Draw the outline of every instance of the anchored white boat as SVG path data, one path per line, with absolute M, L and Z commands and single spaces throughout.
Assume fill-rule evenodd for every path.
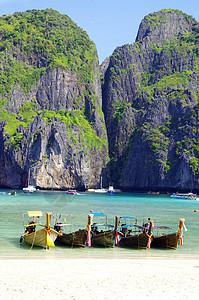
M 36 189 L 34 185 L 30 185 L 30 170 L 29 168 L 28 177 L 27 178 L 25 187 L 23 189 L 24 193 L 32 193 L 36 192 Z
M 107 189 L 103 188 L 102 185 L 102 175 L 100 178 L 100 188 L 99 189 L 95 189 L 94 192 L 99 193 L 107 193 Z
M 107 192 L 107 194 L 111 194 L 115 193 L 115 191 L 113 187 L 114 186 L 109 186 L 109 188 Z

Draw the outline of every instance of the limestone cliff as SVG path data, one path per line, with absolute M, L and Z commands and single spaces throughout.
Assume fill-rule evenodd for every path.
M 23 187 L 27 177 L 28 170 L 31 169 L 31 183 L 40 188 L 60 189 L 73 188 L 84 189 L 96 186 L 103 166 L 107 163 L 107 139 L 104 118 L 102 111 L 102 98 L 98 59 L 95 46 L 86 33 L 73 22 L 68 16 L 62 15 L 53 10 L 40 11 L 34 10 L 1 17 L 0 36 L 1 73 L 0 80 L 0 186 L 16 188 Z
M 199 24 L 191 17 L 178 10 L 163 10 L 147 16 L 141 22 L 135 44 L 125 45 L 116 49 L 110 59 L 109 65 L 105 74 L 103 92 L 103 105 L 108 135 L 110 158 L 111 160 L 106 170 L 108 180 L 125 189 L 148 189 L 174 190 L 199 189 L 199 165 L 198 120 L 199 71 L 199 55 L 198 40 Z
M 199 22 L 179 10 L 164 10 L 148 15 L 141 22 L 135 43 L 118 47 L 108 59 L 99 67 L 96 47 L 87 34 L 68 17 L 48 8 L 47 10 L 33 10 L 6 16 L 0 18 L 0 187 L 20 188 L 24 186 L 29 168 L 31 172 L 31 183 L 41 188 L 54 189 L 78 188 L 83 190 L 89 187 L 95 187 L 100 176 L 102 168 L 108 184 L 112 183 L 116 187 L 134 190 L 199 190 L 199 117 L 198 108 L 199 86 Z M 108 143 L 110 160 L 108 164 Z

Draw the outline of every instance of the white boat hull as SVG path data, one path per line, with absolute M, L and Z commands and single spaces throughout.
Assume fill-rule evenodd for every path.
M 95 192 L 98 193 L 107 193 L 107 190 L 105 189 L 96 189 Z
M 36 192 L 36 188 L 34 186 L 30 185 L 28 187 L 24 188 L 23 189 L 24 193 L 32 193 Z

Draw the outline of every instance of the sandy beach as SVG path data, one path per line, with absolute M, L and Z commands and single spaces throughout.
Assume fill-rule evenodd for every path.
M 169 259 L 105 259 L 41 259 L 1 259 L 0 262 L 0 298 L 3 299 L 102 299 L 185 299 L 198 299 L 199 295 L 199 260 L 191 259 L 173 260 Z

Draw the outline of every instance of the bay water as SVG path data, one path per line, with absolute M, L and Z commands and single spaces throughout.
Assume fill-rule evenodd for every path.
M 39 191 L 33 194 L 24 194 L 22 190 L 17 190 L 16 195 L 10 195 L 10 190 L 2 189 L 0 191 L 0 258 L 33 258 L 58 259 L 69 258 L 73 259 L 78 258 L 107 258 L 120 259 L 125 258 L 132 259 L 141 258 L 176 259 L 199 258 L 199 201 L 193 200 L 188 200 L 174 199 L 167 195 L 163 194 L 155 195 L 139 193 L 116 193 L 111 195 L 85 192 L 81 192 L 76 195 L 66 195 L 64 191 Z M 48 250 L 37 247 L 32 248 L 24 242 L 20 245 L 19 240 L 24 231 L 23 214 L 32 210 L 37 211 L 41 210 L 45 214 L 48 210 L 54 214 L 72 214 L 74 224 L 80 224 L 84 229 L 87 225 L 87 219 L 91 209 L 94 212 L 99 212 L 103 210 L 108 217 L 108 223 L 114 225 L 116 215 L 123 216 L 132 216 L 137 218 L 139 224 L 143 224 L 143 218 L 146 222 L 149 217 L 154 221 L 154 225 L 164 225 L 172 227 L 172 232 L 177 232 L 180 218 L 185 218 L 186 232 L 184 230 L 183 246 L 178 246 L 177 250 L 163 249 L 146 249 L 139 250 L 119 247 L 109 248 L 102 248 L 86 247 L 82 249 L 57 246 Z M 51 223 L 52 228 L 56 219 L 52 218 Z

